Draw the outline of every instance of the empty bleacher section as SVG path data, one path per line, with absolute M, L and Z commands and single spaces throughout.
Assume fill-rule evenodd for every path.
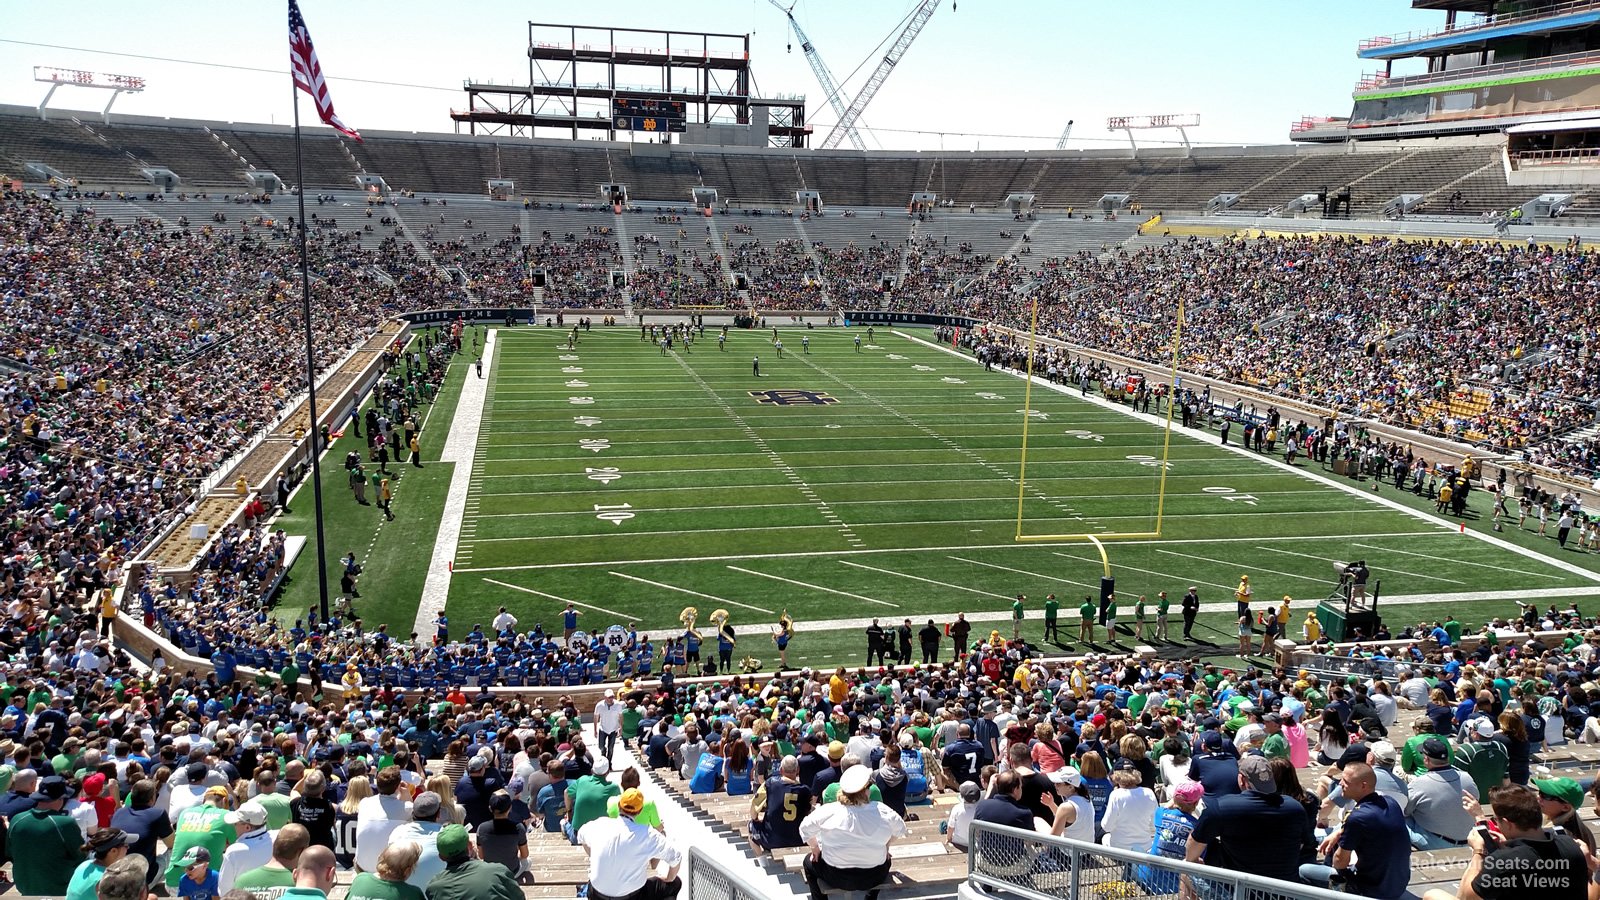
M 241 190 L 247 186 L 244 174 L 245 167 L 212 137 L 204 132 L 186 128 L 130 125 L 107 125 L 96 122 L 86 126 L 107 140 L 112 145 L 149 165 L 170 169 L 181 177 L 183 189 L 225 187 Z
M 36 116 L 5 116 L 0 123 L 0 157 L 10 177 L 34 180 L 23 171 L 28 163 L 43 163 L 70 178 L 79 179 L 85 183 L 137 187 L 146 183 L 136 163 L 119 150 L 98 141 L 79 125 L 68 119 L 41 120 Z
M 295 182 L 295 140 L 292 131 L 286 128 L 273 132 L 225 128 L 212 129 L 254 168 L 274 172 L 288 184 Z M 303 133 L 301 142 L 304 156 L 305 185 L 310 189 L 351 188 L 359 171 L 341 146 L 341 141 L 322 129 Z

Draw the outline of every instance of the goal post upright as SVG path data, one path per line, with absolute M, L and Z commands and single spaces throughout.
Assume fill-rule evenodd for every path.
M 1176 307 L 1171 348 L 1170 385 L 1157 484 L 1157 502 L 1152 531 L 1040 534 L 1024 533 L 1028 441 L 1031 416 L 1031 393 L 1034 377 L 1034 355 L 1039 344 L 1037 330 L 1039 301 L 1036 294 L 1031 305 L 1026 364 L 1020 462 L 1019 467 L 1015 543 L 1085 541 L 1093 544 L 1100 554 L 1102 562 L 1109 573 L 1109 562 L 1103 542 L 1158 539 L 1163 536 L 1165 498 L 1170 457 L 1174 405 L 1181 382 L 1178 363 L 1185 306 L 1184 298 L 1180 296 Z

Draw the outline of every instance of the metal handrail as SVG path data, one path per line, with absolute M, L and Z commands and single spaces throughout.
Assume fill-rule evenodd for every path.
M 1406 76 L 1384 77 L 1377 73 L 1367 74 L 1356 84 L 1356 93 L 1398 89 L 1429 84 L 1471 80 L 1482 77 L 1526 71 L 1565 67 L 1590 63 L 1600 63 L 1600 54 L 1593 51 L 1579 51 L 1571 53 L 1526 60 L 1518 60 L 1460 69 Z
M 1349 900 L 1349 895 L 1299 883 L 1048 835 L 974 820 L 968 840 L 969 883 L 974 889 L 987 888 L 992 894 L 1038 900 L 1095 896 L 1097 887 L 1134 882 L 1135 896 L 1175 893 L 1167 890 L 1147 891 L 1140 888 L 1138 882 L 1179 881 L 1200 888 L 1195 893 L 1203 900 L 1263 900 Z
M 1531 21 L 1600 8 L 1600 0 L 1568 0 L 1566 2 L 1547 7 L 1541 7 L 1525 13 L 1517 13 L 1488 18 L 1478 18 L 1466 23 L 1430 31 L 1415 30 L 1398 34 L 1384 35 L 1364 39 L 1358 43 L 1358 52 L 1377 47 L 1388 46 L 1444 36 L 1452 36 L 1479 30 Z
M 1525 164 L 1533 166 L 1562 164 L 1577 160 L 1600 160 L 1600 148 L 1590 148 L 1573 148 L 1545 150 L 1510 151 L 1510 156 L 1515 168 Z
M 756 887 L 740 875 L 718 862 L 698 846 L 691 845 L 686 853 L 684 879 L 684 896 L 690 900 L 765 900 L 769 892 Z

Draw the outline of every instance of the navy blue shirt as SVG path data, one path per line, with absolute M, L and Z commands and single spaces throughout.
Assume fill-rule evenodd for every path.
M 1208 803 L 1222 796 L 1238 794 L 1239 760 L 1223 752 L 1214 752 L 1193 757 L 1188 774 L 1189 778 L 1203 784 L 1205 797 Z
M 1192 836 L 1196 841 L 1208 845 L 1204 859 L 1207 864 L 1235 871 L 1245 871 L 1296 883 L 1303 849 L 1315 846 L 1311 822 L 1304 807 L 1296 800 L 1278 795 L 1247 791 L 1207 800 L 1206 808 L 1197 822 Z
M 1347 891 L 1364 896 L 1378 898 L 1398 898 L 1406 892 L 1409 879 L 1411 849 L 1403 812 L 1394 800 L 1375 791 L 1358 801 L 1344 822 L 1338 847 L 1353 851 L 1356 857 L 1354 870 L 1347 878 Z

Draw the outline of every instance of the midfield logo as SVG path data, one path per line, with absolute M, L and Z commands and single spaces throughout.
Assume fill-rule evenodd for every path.
M 838 403 L 837 399 L 824 392 L 818 392 L 803 390 L 762 390 L 749 392 L 750 396 L 756 399 L 757 403 L 779 405 L 824 405 Z

